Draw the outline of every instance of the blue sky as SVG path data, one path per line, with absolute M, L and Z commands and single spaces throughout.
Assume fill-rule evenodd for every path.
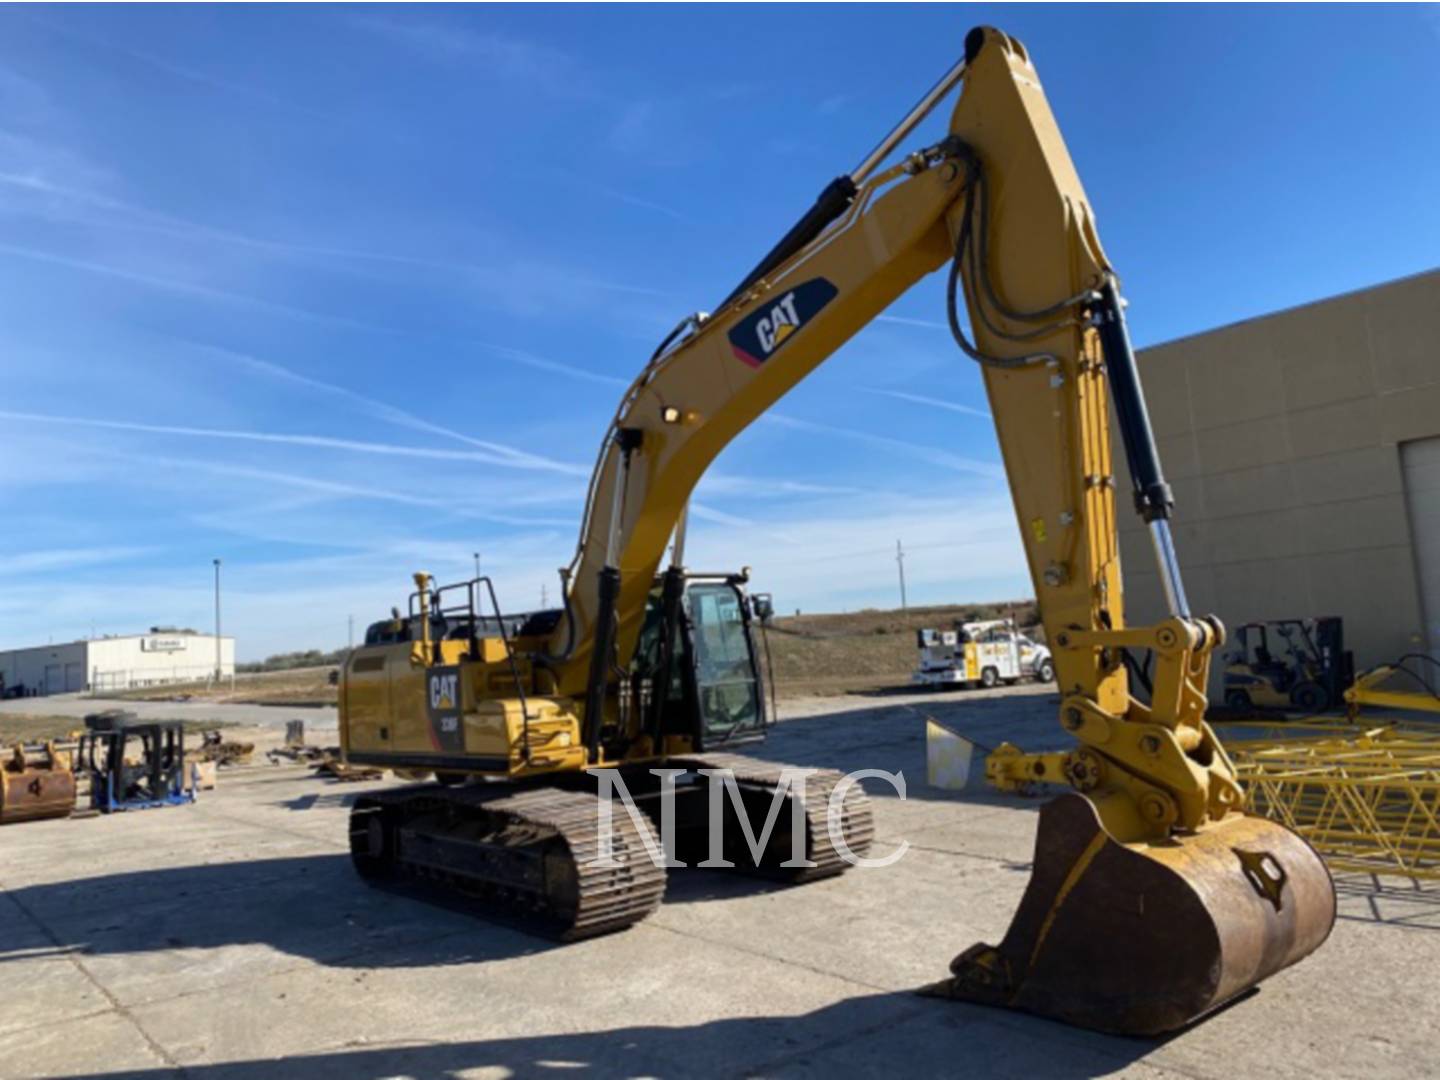
M 714 306 L 835 174 L 848 170 L 958 53 L 970 25 L 993 22 L 1027 42 L 1096 209 L 1105 246 L 1125 279 L 1133 333 L 1142 346 L 1440 264 L 1440 17 L 1434 7 L 1098 8 L 885 5 L 836 8 L 0 7 L 0 638 L 1 647 L 172 623 L 211 626 L 210 559 L 225 559 L 226 630 L 238 636 L 240 657 L 344 643 L 348 615 L 361 627 L 404 598 L 414 568 L 458 579 L 479 549 L 509 608 L 534 606 L 572 549 L 588 468 L 621 389 L 680 315 Z M 939 278 L 922 283 L 728 449 L 697 493 L 690 563 L 712 569 L 750 564 L 782 609 L 829 610 L 896 603 L 894 539 L 904 539 L 912 603 L 1022 596 L 1030 591 L 978 373 L 949 342 Z

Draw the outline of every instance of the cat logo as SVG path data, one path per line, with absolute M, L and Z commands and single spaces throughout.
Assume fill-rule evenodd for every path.
M 450 710 L 456 708 L 458 699 L 457 693 L 458 677 L 457 672 L 431 674 L 429 682 L 430 706 L 432 710 Z
M 460 685 L 460 668 L 455 665 L 434 667 L 428 674 L 428 715 L 431 746 L 443 754 L 456 754 L 465 752 L 465 742 Z
M 799 321 L 795 306 L 795 293 L 792 291 L 773 307 L 769 315 L 759 320 L 756 326 L 756 333 L 762 348 L 767 356 L 791 334 L 798 327 Z
M 786 342 L 838 294 L 837 288 L 826 279 L 815 278 L 796 286 L 774 300 L 769 300 L 735 326 L 728 335 L 735 356 L 751 367 L 760 367 Z

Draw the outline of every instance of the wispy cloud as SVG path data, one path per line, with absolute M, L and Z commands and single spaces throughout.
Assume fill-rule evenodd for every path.
M 652 102 L 643 100 L 629 103 L 622 110 L 609 132 L 609 142 L 614 149 L 624 153 L 634 153 L 644 148 L 651 141 L 651 129 L 654 122 L 655 107 Z
M 916 318 L 882 314 L 876 317 L 875 321 L 900 325 L 946 331 L 950 329 L 947 323 Z
M 141 273 L 118 266 L 70 257 L 36 249 L 0 243 L 0 254 L 56 266 L 85 273 L 103 276 L 154 289 L 250 307 L 293 318 L 332 325 L 368 330 L 383 329 L 343 317 L 317 312 L 184 280 Z
M 692 500 L 688 505 L 687 512 L 695 519 L 733 527 L 748 528 L 755 524 L 752 520 L 718 510 L 702 503 Z
M 476 510 L 452 497 L 437 497 L 379 487 L 372 484 L 357 485 L 315 476 L 225 463 L 175 457 L 130 455 L 130 459 L 155 465 L 200 471 L 213 475 L 287 486 L 329 497 L 387 502 L 442 511 L 449 515 L 509 525 L 528 526 L 567 526 L 573 523 L 562 519 L 541 519 Z
M 48 198 L 45 211 L 52 216 L 63 212 L 65 205 L 113 212 L 111 216 L 95 223 L 116 227 L 162 233 L 184 239 L 220 243 L 280 255 L 380 262 L 425 267 L 448 272 L 478 270 L 479 266 L 451 260 L 439 260 L 400 253 L 302 243 L 294 241 L 254 236 L 167 213 L 91 190 L 57 182 L 49 178 L 43 168 L 34 167 L 19 173 L 12 168 L 0 172 L 0 185 Z M 19 162 L 18 155 L 6 155 Z M 11 211 L 21 208 L 11 205 Z
M 581 467 L 561 462 L 495 442 L 476 438 L 450 428 L 433 423 L 403 409 L 366 396 L 342 386 L 304 375 L 276 363 L 210 346 L 201 346 L 205 351 L 268 377 L 301 386 L 348 401 L 367 415 L 403 427 L 445 437 L 507 458 L 519 467 L 530 467 L 577 475 L 584 471 Z
M 555 93 L 578 89 L 576 65 L 568 53 L 545 43 L 465 26 L 455 21 L 424 20 L 408 12 L 405 17 L 359 16 L 351 20 L 353 26 L 436 61 L 449 62 L 465 61 L 468 71 L 477 76 L 522 82 L 533 88 Z
M 656 212 L 680 222 L 693 223 L 693 219 L 677 210 L 663 204 L 613 188 L 586 181 L 585 189 L 609 199 L 639 208 Z
M 40 83 L 0 64 L 0 104 L 4 109 L 4 114 L 10 123 L 39 124 L 50 118 L 53 112 L 53 106 L 50 94 Z
M 987 410 L 930 396 L 901 391 L 879 388 L 863 388 L 869 393 L 888 397 L 898 400 L 945 410 L 957 413 L 990 419 L 992 415 Z
M 558 472 L 570 475 L 590 475 L 588 468 L 515 453 L 507 448 L 501 453 L 486 451 L 467 451 L 399 445 L 303 434 L 278 433 L 139 423 L 127 421 L 19 412 L 0 410 L 0 418 L 25 422 L 65 425 L 141 433 L 286 445 L 422 459 L 484 463 L 511 468 Z
M 4 554 L 0 559 L 0 576 L 17 576 L 127 561 L 152 554 L 162 549 L 146 546 L 104 546 L 96 547 L 45 550 Z
M 29 133 L 15 128 L 19 121 L 11 110 L 24 110 L 25 105 L 12 106 L 4 97 L 0 97 L 0 108 L 6 109 L 6 127 L 0 129 L 0 171 L 33 188 L 45 182 L 57 183 L 55 177 L 74 185 L 101 185 L 111 182 L 113 178 L 110 172 L 76 149 L 56 143 L 48 134 L 54 128 L 64 126 L 65 122 L 58 110 L 44 110 L 28 126 Z M 16 212 L 23 209 L 14 199 L 0 200 L 0 206 L 7 211 Z M 53 192 L 39 192 L 50 197 L 50 205 L 54 204 Z
M 324 264 L 332 269 L 345 269 L 356 263 L 433 270 L 449 284 L 474 285 L 502 297 L 542 292 L 547 296 L 562 296 L 583 290 L 652 297 L 669 296 L 663 289 L 573 272 L 569 269 L 526 260 L 502 260 L 487 264 L 408 253 L 310 243 L 252 235 L 169 214 L 91 190 L 53 181 L 43 166 L 35 163 L 36 145 L 27 142 L 28 153 L 9 153 L 0 131 L 0 186 L 44 199 L 29 209 L 38 217 L 83 222 L 87 225 L 165 235 L 191 242 L 224 245 L 284 259 Z M 139 274 L 116 267 L 76 260 L 31 249 L 15 249 L 10 253 L 53 262 L 157 287 L 267 308 L 284 314 L 386 332 L 385 328 L 182 281 Z M 26 207 L 12 201 L 4 208 L 13 213 L 25 213 Z M 611 197 L 628 198 L 619 192 L 607 192 Z M 652 203 L 651 208 L 669 213 L 668 209 Z
M 540 370 L 569 377 L 617 387 L 627 387 L 632 380 L 607 375 L 544 357 L 517 348 L 481 341 L 472 341 L 471 344 L 518 363 Z
M 799 496 L 850 496 L 864 493 L 862 489 L 849 486 L 822 484 L 771 477 L 759 477 L 722 473 L 707 472 L 700 484 L 700 490 L 708 495 L 756 498 Z
M 699 517 L 687 541 L 687 559 L 696 565 L 751 564 L 756 587 L 773 591 L 781 607 L 833 611 L 845 606 L 891 605 L 899 601 L 895 586 L 895 540 L 902 537 L 906 553 L 906 576 L 912 602 L 939 602 L 1024 596 L 1029 590 L 1024 553 L 1008 494 L 1002 490 L 971 490 L 943 499 L 884 495 L 815 507 L 801 507 L 788 514 L 766 515 L 764 543 L 756 543 L 756 526 L 742 519 L 732 522 Z
M 209 71 L 183 64 L 153 53 L 121 44 L 112 37 L 92 34 L 52 20 L 37 18 L 28 12 L 22 15 L 12 13 L 36 25 L 86 46 L 125 58 L 154 70 L 193 84 L 235 95 L 256 102 L 326 120 L 335 120 L 334 115 L 284 99 L 263 86 L 229 79 Z
M 1004 468 L 998 462 L 986 461 L 955 454 L 939 448 L 929 447 L 867 432 L 804 420 L 786 415 L 773 412 L 763 415 L 760 421 L 796 430 L 836 437 L 880 447 L 923 460 L 947 470 L 999 479 L 1004 479 Z
M 702 103 L 657 94 L 653 99 L 645 99 L 610 102 L 614 117 L 605 136 L 609 149 L 631 166 L 640 165 L 669 169 L 694 164 L 713 150 L 704 129 L 694 123 L 695 111 L 704 108 Z

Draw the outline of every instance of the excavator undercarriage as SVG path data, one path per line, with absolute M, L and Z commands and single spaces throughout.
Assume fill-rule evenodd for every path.
M 627 927 L 651 914 L 664 896 L 668 864 L 689 866 L 715 860 L 738 872 L 796 885 L 836 875 L 849 868 L 844 855 L 865 856 L 874 832 L 869 802 L 859 785 L 848 785 L 834 801 L 839 817 L 833 830 L 827 815 L 841 773 L 817 769 L 787 784 L 784 767 L 730 753 L 677 758 L 665 763 L 673 789 L 645 770 L 619 769 L 619 779 L 642 815 L 629 815 L 621 801 L 589 784 L 521 788 L 481 784 L 449 789 L 430 785 L 371 793 L 356 800 L 351 815 L 350 847 L 355 868 L 370 881 L 413 880 L 438 884 L 464 897 L 476 914 L 522 919 L 533 929 L 564 940 L 576 940 Z M 723 772 L 733 777 L 735 796 L 719 800 L 720 814 L 711 814 L 713 784 L 724 786 Z M 665 812 L 673 813 L 672 843 L 661 844 Z M 757 840 L 758 858 L 747 841 Z

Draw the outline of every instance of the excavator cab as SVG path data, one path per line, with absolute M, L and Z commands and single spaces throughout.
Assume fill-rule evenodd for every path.
M 671 570 L 664 574 L 651 592 L 632 670 L 632 692 L 649 714 L 649 730 L 692 738 L 695 750 L 736 745 L 763 737 L 767 716 L 752 628 L 752 605 L 744 590 L 745 575 L 697 575 Z M 665 627 L 671 630 L 667 644 Z

